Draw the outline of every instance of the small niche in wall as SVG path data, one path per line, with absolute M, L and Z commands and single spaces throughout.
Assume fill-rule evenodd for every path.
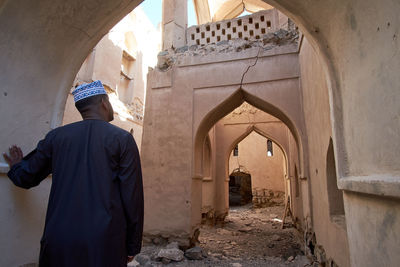
M 240 19 L 237 21 L 237 25 L 240 26 L 242 25 L 242 20 Z
M 206 31 L 210 31 L 210 25 L 207 25 L 206 27 Z
M 342 191 L 338 189 L 337 184 L 337 180 L 335 160 L 333 144 L 332 138 L 330 138 L 326 159 L 326 168 L 327 190 L 328 195 L 329 211 L 331 216 L 337 216 L 344 215 L 344 206 L 343 195 Z
M 267 21 L 267 23 L 266 23 L 268 28 L 271 28 L 271 21 Z

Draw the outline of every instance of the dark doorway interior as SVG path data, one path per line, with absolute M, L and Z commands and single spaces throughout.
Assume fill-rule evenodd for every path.
M 247 204 L 252 202 L 252 196 L 251 175 L 248 173 L 246 173 L 239 170 L 236 170 L 232 172 L 232 173 L 229 177 L 229 205 L 232 206 L 239 206 Z

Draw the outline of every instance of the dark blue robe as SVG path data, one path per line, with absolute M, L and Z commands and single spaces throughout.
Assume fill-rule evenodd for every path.
M 49 132 L 44 139 L 39 142 L 37 148 L 17 164 L 12 167 L 8 175 L 15 185 L 25 188 L 30 188 L 37 185 L 52 172 L 52 185 L 49 199 L 44 232 L 41 242 L 41 247 L 39 261 L 41 267 L 49 266 L 66 267 L 96 267 L 107 266 L 112 267 L 127 266 L 127 255 L 135 255 L 140 252 L 143 228 L 143 192 L 141 168 L 138 149 L 132 135 L 128 132 L 101 120 L 85 120 L 57 128 Z

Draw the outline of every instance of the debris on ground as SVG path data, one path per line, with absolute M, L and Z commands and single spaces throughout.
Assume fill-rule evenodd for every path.
M 225 223 L 220 227 L 205 225 L 200 229 L 199 244 L 192 248 L 186 250 L 185 252 L 179 248 L 178 243 L 173 242 L 163 246 L 152 245 L 143 247 L 142 252 L 135 257 L 135 262 L 127 265 L 130 266 L 144 266 L 148 267 L 153 266 L 183 266 L 204 267 L 208 266 L 235 267 L 250 267 L 269 266 L 278 267 L 282 266 L 297 267 L 302 267 L 311 263 L 303 252 L 302 236 L 293 226 L 288 217 L 285 225 L 285 229 L 281 229 L 281 218 L 276 214 L 283 214 L 284 209 L 283 205 L 254 209 L 250 203 L 249 205 L 231 208 L 230 213 L 226 218 Z

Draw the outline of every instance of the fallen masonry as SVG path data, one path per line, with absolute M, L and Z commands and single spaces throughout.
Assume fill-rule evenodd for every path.
M 293 226 L 289 218 L 285 228 L 281 230 L 281 218 L 276 214 L 283 214 L 284 205 L 254 209 L 249 205 L 232 208 L 223 225 L 218 227 L 215 226 L 203 225 L 200 231 L 199 241 L 197 245 L 191 248 L 185 250 L 176 242 L 171 242 L 165 245 L 160 245 L 155 239 L 156 243 L 146 244 L 143 248 L 141 253 L 135 257 L 135 261 L 129 264 L 128 266 L 208 266 L 289 266 L 297 267 L 301 266 L 314 266 L 304 254 L 301 235 Z

